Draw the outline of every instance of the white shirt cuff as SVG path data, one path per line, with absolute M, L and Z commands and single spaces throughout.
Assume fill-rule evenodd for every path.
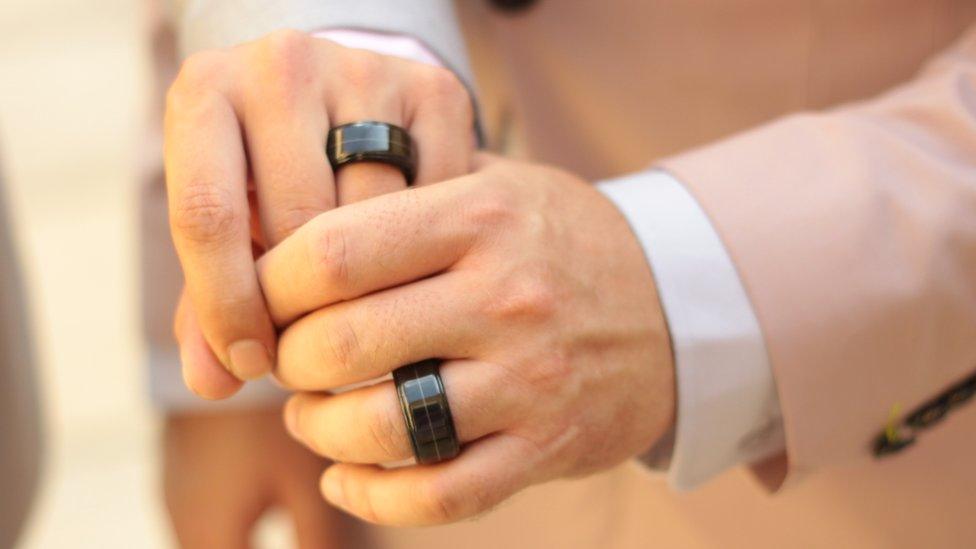
M 668 472 L 669 485 L 677 491 L 690 490 L 731 467 L 760 460 L 784 448 L 784 437 L 778 398 L 761 330 L 731 259 L 704 211 L 685 187 L 671 175 L 658 169 L 603 182 L 597 187 L 620 209 L 640 242 L 653 272 L 670 333 L 675 360 L 677 409 L 673 451 Z

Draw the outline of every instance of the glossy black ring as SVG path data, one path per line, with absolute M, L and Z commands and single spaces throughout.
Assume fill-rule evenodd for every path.
M 414 181 L 416 170 L 416 154 L 410 137 L 406 130 L 395 125 L 373 121 L 358 121 L 333 128 L 329 130 L 326 146 L 326 154 L 334 172 L 346 165 L 361 162 L 376 162 L 388 164 L 398 168 L 403 174 L 409 187 Z
M 455 429 L 447 397 L 439 371 L 441 360 L 431 359 L 399 367 L 393 373 L 397 394 L 418 464 L 431 464 L 451 459 L 459 453 L 460 445 Z

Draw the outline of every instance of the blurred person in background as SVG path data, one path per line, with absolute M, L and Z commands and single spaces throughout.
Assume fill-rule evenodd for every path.
M 480 436 L 516 432 L 533 450 L 475 463 L 486 454 L 468 451 L 443 466 L 385 471 L 348 463 L 333 464 L 321 481 L 325 497 L 352 514 L 380 524 L 450 523 L 485 511 L 530 484 L 572 475 L 586 478 L 532 488 L 485 517 L 436 529 L 372 529 L 377 546 L 551 546 L 566 547 L 847 545 L 864 546 L 965 546 L 976 486 L 972 407 L 976 301 L 976 106 L 976 6 L 971 2 L 740 2 L 721 7 L 675 2 L 242 2 L 200 1 L 181 4 L 175 13 L 183 55 L 192 55 L 169 93 L 167 160 L 173 230 L 188 285 L 176 318 L 185 380 L 199 395 L 222 399 L 272 369 L 290 387 L 308 392 L 293 399 L 288 410 L 307 419 L 291 433 L 324 456 L 367 464 L 405 457 L 406 440 L 387 384 L 328 398 L 314 393 L 351 381 L 340 363 L 388 373 L 392 356 L 413 358 L 408 341 L 382 337 L 391 325 L 409 333 L 467 324 L 454 310 L 439 323 L 354 321 L 371 290 L 414 287 L 431 272 L 374 272 L 360 250 L 415 251 L 426 236 L 396 224 L 397 212 L 431 224 L 507 188 L 510 209 L 498 215 L 562 225 L 552 249 L 575 251 L 541 267 L 544 272 L 575 272 L 598 288 L 602 303 L 566 319 L 514 303 L 509 321 L 534 327 L 516 334 L 486 329 L 483 344 L 529 370 L 537 365 L 520 353 L 591 318 L 614 334 L 600 361 L 560 369 L 565 382 L 503 405 L 506 391 L 490 373 L 457 375 L 452 407 L 459 429 L 521 409 L 509 424 L 468 429 L 470 449 L 490 447 Z M 268 411 L 281 396 L 254 382 L 227 403 L 238 411 L 217 413 L 191 401 L 179 405 L 177 353 L 164 343 L 165 323 L 155 328 L 154 391 L 171 410 L 166 439 L 167 498 L 181 541 L 190 546 L 239 545 L 279 484 L 315 484 L 317 462 L 290 445 Z M 322 151 L 328 127 L 366 118 L 408 126 L 421 152 L 416 201 L 397 198 L 406 181 L 390 166 L 358 164 L 333 175 Z M 162 323 L 180 289 L 172 258 L 162 258 L 165 194 L 159 180 L 147 196 L 148 266 L 147 289 L 165 279 L 168 292 L 152 292 L 148 319 Z M 347 223 L 352 277 L 287 260 L 335 223 Z M 494 270 L 579 306 L 587 290 L 555 288 L 491 262 L 480 271 L 484 288 L 497 289 Z M 478 107 L 489 146 L 530 162 L 475 161 L 470 139 L 472 103 Z M 295 517 L 318 516 L 322 539 L 345 536 L 343 527 L 303 493 Z M 555 398 L 584 372 L 598 372 L 592 400 Z M 305 314 L 355 331 L 339 347 L 320 348 L 337 333 L 295 318 Z M 498 234 L 497 241 L 531 245 L 532 237 L 515 232 Z M 552 193 L 544 208 L 529 208 L 529 192 Z M 251 240 L 270 252 L 255 273 Z M 245 206 L 245 179 L 252 185 L 257 212 Z M 457 355 L 492 365 L 492 357 L 459 350 Z M 552 448 L 564 432 L 580 436 L 566 447 Z M 477 298 L 447 289 L 450 304 Z M 600 182 L 601 194 L 581 190 L 581 181 Z M 432 299 L 423 311 L 443 313 L 444 304 Z M 452 195 L 454 210 L 432 209 Z M 531 162 L 548 162 L 568 171 L 545 170 Z M 233 520 L 207 520 L 230 508 Z M 291 345 L 277 348 L 276 326 Z M 370 241 L 371 230 L 393 244 Z
M 41 427 L 38 398 L 35 382 L 34 360 L 16 251 L 7 218 L 2 181 L 0 178 L 0 488 L 0 547 L 14 547 L 31 506 L 40 474 L 41 458 Z
M 205 402 L 187 391 L 180 374 L 180 360 L 174 343 L 171 319 L 182 281 L 167 229 L 164 180 L 159 148 L 164 93 L 178 66 L 170 5 L 154 1 L 148 3 L 153 75 L 156 83 L 147 142 L 141 199 L 141 247 L 144 325 L 149 352 L 151 392 L 155 404 L 166 414 L 163 440 L 164 490 L 167 508 L 179 543 L 185 547 L 247 547 L 257 521 L 269 511 L 276 508 L 285 510 L 294 527 L 297 546 L 315 548 L 344 547 L 337 535 L 346 542 L 355 539 L 355 524 L 320 497 L 315 482 L 325 462 L 288 437 L 281 420 L 282 391 L 266 382 L 246 389 L 237 399 L 221 403 Z

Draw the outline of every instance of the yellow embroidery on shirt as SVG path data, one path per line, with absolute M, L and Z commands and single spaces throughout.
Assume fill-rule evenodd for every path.
M 885 435 L 888 441 L 892 443 L 897 442 L 900 438 L 898 427 L 898 419 L 901 414 L 901 404 L 895 404 L 890 411 L 889 418 L 885 430 Z

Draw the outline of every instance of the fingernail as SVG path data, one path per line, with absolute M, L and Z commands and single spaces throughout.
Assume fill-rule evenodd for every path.
M 229 369 L 236 377 L 242 380 L 250 380 L 258 378 L 270 372 L 273 366 L 269 351 L 262 343 L 256 340 L 249 339 L 235 342 L 228 347 Z
M 339 507 L 345 507 L 345 500 L 344 493 L 341 481 L 337 478 L 335 474 L 331 474 L 327 471 L 322 480 L 322 489 L 324 497 L 332 504 Z

